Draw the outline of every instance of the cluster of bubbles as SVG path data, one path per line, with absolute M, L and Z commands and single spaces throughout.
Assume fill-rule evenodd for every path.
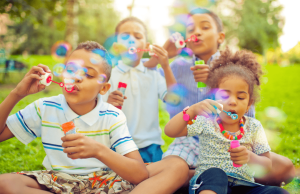
M 81 60 L 70 60 L 72 61 L 68 61 L 66 64 L 60 63 L 56 64 L 53 68 L 53 72 L 54 76 L 61 77 L 68 80 L 69 84 L 74 83 L 76 79 L 82 80 L 83 78 L 87 76 L 88 70 L 83 66 L 85 61 Z M 52 47 L 51 51 L 53 58 L 61 60 L 65 59 L 68 54 L 69 54 L 71 47 L 67 42 L 63 41 L 57 41 Z M 97 65 L 101 64 L 108 56 L 106 56 L 106 52 L 103 50 L 99 49 L 95 49 L 91 52 L 90 61 L 91 63 Z M 101 74 L 96 81 L 100 84 L 106 82 L 107 78 L 105 74 Z M 107 63 L 110 64 L 110 60 L 106 60 Z

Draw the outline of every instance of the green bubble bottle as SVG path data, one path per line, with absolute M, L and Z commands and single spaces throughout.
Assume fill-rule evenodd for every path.
M 197 88 L 202 88 L 206 87 L 206 84 L 202 82 L 198 82 L 197 84 Z M 204 65 L 205 64 L 204 60 L 198 60 L 200 61 L 195 61 L 195 65 Z

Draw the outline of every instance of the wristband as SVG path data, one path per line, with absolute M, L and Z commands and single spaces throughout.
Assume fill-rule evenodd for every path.
M 187 107 L 183 109 L 183 120 L 187 122 L 189 125 L 193 124 L 193 121 L 190 120 L 190 115 L 186 114 L 186 112 L 189 108 L 189 106 L 187 106 Z M 195 116 L 194 119 L 195 120 L 197 116 Z

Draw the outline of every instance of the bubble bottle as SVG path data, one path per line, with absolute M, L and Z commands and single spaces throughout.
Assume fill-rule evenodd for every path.
M 240 144 L 238 140 L 232 140 L 230 143 L 230 148 L 233 148 L 231 149 L 236 148 L 240 146 Z M 233 163 L 233 166 L 236 167 L 241 167 L 242 165 L 237 164 Z
M 125 92 L 127 85 L 126 83 L 120 82 L 118 84 L 118 91 L 119 91 L 123 94 L 123 98 L 124 98 Z M 122 106 L 116 106 L 117 108 L 122 109 Z

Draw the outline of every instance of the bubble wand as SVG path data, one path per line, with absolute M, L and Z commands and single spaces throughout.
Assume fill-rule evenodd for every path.
M 130 54 L 134 54 L 138 52 L 143 52 L 141 51 L 145 52 L 149 52 L 150 57 L 151 56 L 156 55 L 153 51 L 153 46 L 151 45 L 150 44 L 149 49 L 142 49 L 133 47 L 129 47 L 128 52 Z
M 190 41 L 194 42 L 198 41 L 198 39 L 196 35 L 191 35 L 191 37 L 186 40 L 185 40 L 181 38 L 177 39 L 175 42 L 176 49 L 177 48 L 184 48 L 186 44 L 186 42 L 190 42 Z
M 63 82 L 60 82 L 60 83 L 53 80 L 53 75 L 50 73 L 45 73 L 45 75 L 41 75 L 42 81 L 41 79 L 39 83 L 45 85 L 45 86 L 49 86 L 51 83 L 52 82 L 56 83 L 57 84 L 61 87 L 64 87 L 65 85 Z M 74 86 L 69 87 L 67 87 L 71 89 L 69 90 L 67 90 L 66 86 L 65 89 L 68 92 L 72 92 L 74 90 Z M 66 80 L 65 81 L 66 83 Z
M 236 120 L 238 117 L 238 115 L 234 113 L 228 112 L 224 110 L 222 111 L 225 112 L 227 115 L 231 117 L 231 119 Z M 214 105 L 213 106 L 216 110 L 218 115 L 222 112 Z M 219 104 L 222 108 L 223 110 L 223 105 L 219 103 Z

